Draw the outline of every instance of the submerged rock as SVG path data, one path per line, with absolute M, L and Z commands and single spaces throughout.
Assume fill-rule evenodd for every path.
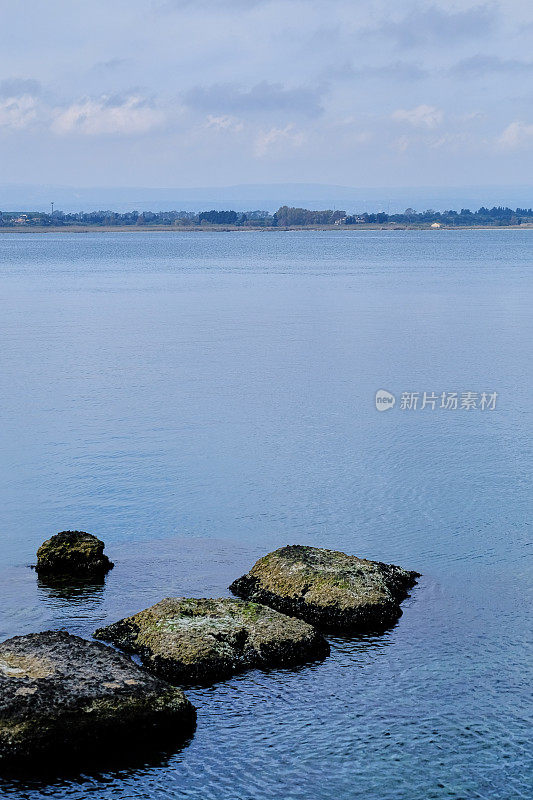
M 388 626 L 402 614 L 400 603 L 407 597 L 409 589 L 416 583 L 419 573 L 393 565 L 363 559 L 340 552 L 320 548 L 293 545 L 281 548 L 259 559 L 248 573 L 235 581 L 229 588 L 237 596 L 267 605 L 281 612 L 301 618 L 323 629 L 340 631 L 379 630 Z
M 127 657 L 97 642 L 90 642 L 62 631 L 48 631 L 9 639 L 0 644 L 0 764 L 22 762 L 29 767 L 43 757 L 48 761 L 60 761 L 66 756 L 85 756 L 90 753 L 118 753 L 139 740 L 144 744 L 177 733 L 185 738 L 194 728 L 195 710 L 180 690 L 141 669 Z
M 293 665 L 329 654 L 329 646 L 323 637 L 311 625 L 279 613 L 259 604 L 229 599 L 194 599 L 177 597 L 165 599 L 150 608 L 96 631 L 95 637 L 112 643 L 125 650 L 139 655 L 146 667 L 168 680 L 183 683 L 203 682 L 220 679 L 249 668 Z
M 92 534 L 80 531 L 62 531 L 44 542 L 37 551 L 37 563 L 35 568 L 39 575 L 50 576 L 88 576 L 103 575 L 114 566 L 104 552 L 104 543 Z

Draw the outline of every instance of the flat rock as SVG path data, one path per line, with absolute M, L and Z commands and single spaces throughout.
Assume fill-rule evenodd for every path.
M 43 759 L 48 763 L 78 756 L 84 757 L 105 750 L 106 756 L 129 747 L 132 743 L 157 741 L 161 738 L 183 734 L 183 739 L 194 729 L 195 711 L 183 692 L 143 670 L 125 656 L 97 642 L 90 642 L 62 631 L 48 631 L 8 639 L 0 644 L 0 765 L 22 762 L 29 768 Z
M 416 583 L 419 573 L 393 565 L 363 559 L 333 550 L 296 545 L 290 545 L 275 551 L 258 560 L 248 573 L 235 581 L 229 588 L 237 596 L 267 605 L 283 613 L 303 619 L 324 630 L 350 631 L 381 630 L 393 623 L 402 613 L 400 603 L 407 597 L 409 589 Z
M 177 597 L 167 598 L 147 609 L 95 632 L 95 637 L 110 642 L 127 651 L 138 654 L 147 668 L 170 681 L 181 683 L 203 682 L 221 679 L 250 668 L 259 667 L 287 666 L 326 656 L 329 652 L 329 645 L 316 629 L 300 620 L 288 617 L 259 604 L 231 599 L 194 599 Z
M 39 548 L 37 552 L 37 563 L 34 567 L 40 576 L 94 576 L 103 575 L 114 566 L 104 552 L 104 543 L 94 535 L 81 531 L 62 531 L 45 541 Z

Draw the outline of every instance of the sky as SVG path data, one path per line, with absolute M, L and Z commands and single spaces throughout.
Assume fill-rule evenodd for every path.
M 264 183 L 303 182 L 375 187 L 413 186 L 514 185 L 533 184 L 533 4 L 528 0 L 445 0 L 387 0 L 126 0 L 26 0 L 22 3 L 0 0 L 0 183 L 99 186 L 193 187 Z

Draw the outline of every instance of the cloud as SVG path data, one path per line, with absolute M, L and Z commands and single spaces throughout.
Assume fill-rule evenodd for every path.
M 348 77 L 354 77 L 368 79 L 374 78 L 401 81 L 407 80 L 408 81 L 424 79 L 429 74 L 427 70 L 415 63 L 403 61 L 397 61 L 392 63 L 379 66 L 367 66 L 349 69 L 348 72 Z
M 70 134 L 75 133 L 89 136 L 110 134 L 129 135 L 145 133 L 161 125 L 164 121 L 164 115 L 137 94 L 125 97 L 118 97 L 103 96 L 97 99 L 88 99 L 73 104 L 57 113 L 52 124 L 52 130 L 59 134 Z
M 106 72 L 110 72 L 115 71 L 129 64 L 130 60 L 126 58 L 114 58 L 104 61 L 100 61 L 95 64 L 94 65 L 93 69 L 97 71 Z
M 20 97 L 9 97 L 0 101 L 0 128 L 21 129 L 26 127 L 32 123 L 37 117 L 37 105 L 35 99 L 28 95 L 24 95 Z
M 244 90 L 231 84 L 221 84 L 204 87 L 195 87 L 185 93 L 184 98 L 186 105 L 195 110 L 216 113 L 239 113 L 254 112 L 271 113 L 277 111 L 288 111 L 309 116 L 318 116 L 322 111 L 320 99 L 324 89 L 301 87 L 292 89 L 284 88 L 282 84 L 263 82 L 257 84 L 248 90 Z
M 527 123 L 520 121 L 514 121 L 506 127 L 497 141 L 500 148 L 505 149 L 519 149 L 533 146 L 533 124 Z
M 528 151 L 533 54 L 527 50 L 533 4 L 520 0 L 406 0 L 402 3 L 304 0 L 135 0 L 126 4 L 97 1 L 89 15 L 76 14 L 75 4 L 33 4 L 33 36 L 22 41 L 17 34 L 20 14 L 15 3 L 6 4 L 4 28 L 14 33 L 6 39 L 0 82 L 0 137 L 4 146 L 3 181 L 136 182 L 140 185 L 196 184 L 249 182 L 309 181 L 344 182 L 348 164 L 358 179 L 376 185 L 438 182 L 523 182 L 533 165 Z M 145 159 L 131 160 L 141 138 L 152 143 Z M 450 137 L 461 131 L 466 137 L 461 143 Z M 68 69 L 75 52 L 76 70 Z
M 290 123 L 285 128 L 278 128 L 274 127 L 266 131 L 261 132 L 256 138 L 254 146 L 254 154 L 258 157 L 262 157 L 266 155 L 273 149 L 284 149 L 287 145 L 292 148 L 301 146 L 305 140 L 304 134 L 295 130 L 294 124 Z
M 247 11 L 259 6 L 267 5 L 273 0 L 153 0 L 152 5 L 155 11 L 166 13 L 186 11 L 190 9 L 196 11 L 200 8 L 203 11 L 217 11 L 223 13 L 231 13 Z
M 425 44 L 432 44 L 441 45 L 461 39 L 472 37 L 478 37 L 492 28 L 495 21 L 494 11 L 487 3 L 462 11 L 456 11 L 446 12 L 434 5 L 425 9 L 417 8 L 398 21 L 387 21 L 377 28 L 375 32 L 387 35 L 395 39 L 400 46 L 409 47 Z
M 503 59 L 494 55 L 485 55 L 479 54 L 460 61 L 450 69 L 450 73 L 455 76 L 462 77 L 481 77 L 491 73 L 513 74 L 529 74 L 533 73 L 533 61 L 523 61 L 516 59 Z
M 404 122 L 415 127 L 426 128 L 434 128 L 439 126 L 443 119 L 443 111 L 433 106 L 423 104 L 411 109 L 398 109 L 392 113 L 391 118 L 398 122 Z
M 41 91 L 41 86 L 38 81 L 30 79 L 11 78 L 0 81 L 0 128 L 6 129 L 19 130 L 27 127 L 37 119 L 39 110 L 37 98 Z
M 41 85 L 38 80 L 30 79 L 11 78 L 0 81 L 0 98 L 16 98 L 26 96 L 36 97 L 40 95 L 41 91 Z
M 242 121 L 234 117 L 227 115 L 218 116 L 208 115 L 206 126 L 208 128 L 212 128 L 225 131 L 236 132 L 243 130 L 244 126 Z
M 395 149 L 400 153 L 405 153 L 408 149 L 412 141 L 406 136 L 402 136 L 395 141 L 394 144 Z

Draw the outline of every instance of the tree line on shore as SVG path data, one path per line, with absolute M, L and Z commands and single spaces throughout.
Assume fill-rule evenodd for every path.
M 533 222 L 533 210 L 529 208 L 511 208 L 500 206 L 490 208 L 482 207 L 475 211 L 469 209 L 438 211 L 430 209 L 420 212 L 408 207 L 403 213 L 389 214 L 384 212 L 352 214 L 339 210 L 313 210 L 282 206 L 274 214 L 264 211 L 239 212 L 232 210 L 213 210 L 197 213 L 186 211 L 142 212 L 135 211 L 122 213 L 106 211 L 67 213 L 56 211 L 52 213 L 36 212 L 0 212 L 0 227 L 39 226 L 65 227 L 78 225 L 87 226 L 147 226 L 198 227 L 220 226 L 243 227 L 302 227 L 332 225 L 342 225 L 351 226 L 372 224 L 383 225 L 429 225 L 437 223 L 448 227 L 480 225 L 503 226 Z

